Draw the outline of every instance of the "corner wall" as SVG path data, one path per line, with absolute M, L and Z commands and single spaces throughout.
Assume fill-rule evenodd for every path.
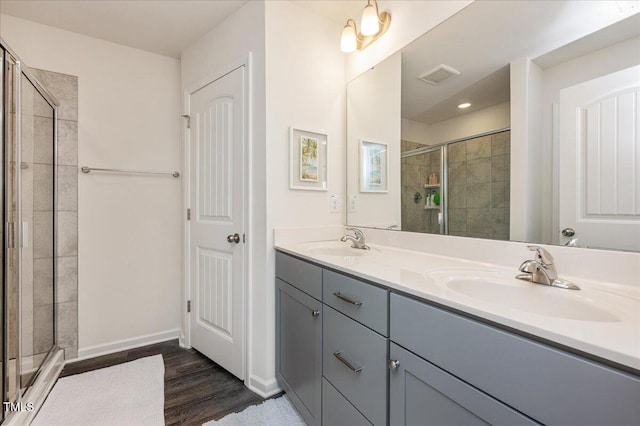
M 265 5 L 266 51 L 266 125 L 267 201 L 267 269 L 265 286 L 254 288 L 254 298 L 262 303 L 255 306 L 254 341 L 256 347 L 254 361 L 255 373 L 265 377 L 275 377 L 275 251 L 273 247 L 273 229 L 280 227 L 313 227 L 340 226 L 344 224 L 345 138 L 346 123 L 344 57 L 339 48 L 339 41 L 342 25 L 324 18 L 288 1 L 266 1 Z M 289 190 L 289 129 L 291 125 L 301 129 L 324 132 L 328 135 L 328 191 Z M 337 196 L 339 212 L 331 212 L 329 201 L 331 195 Z
M 181 191 L 180 179 L 96 173 L 87 175 L 79 174 L 78 201 L 78 275 L 78 354 L 82 357 L 178 336 L 182 307 L 180 303 L 182 272 Z M 139 169 L 181 170 L 180 137 L 180 66 L 177 60 L 5 15 L 0 15 L 0 35 L 30 67 L 78 76 L 78 164 L 96 167 Z
M 272 369 L 268 363 L 271 358 L 265 328 L 271 320 L 264 312 L 268 308 L 267 289 L 273 288 L 274 282 L 268 279 L 267 266 L 267 255 L 271 249 L 267 242 L 271 235 L 267 230 L 267 160 L 266 128 L 265 83 L 265 1 L 249 1 L 207 34 L 183 51 L 181 56 L 182 78 L 182 90 L 213 75 L 231 63 L 235 63 L 251 54 L 249 114 L 249 158 L 250 179 L 249 183 L 250 201 L 246 232 L 249 249 L 247 255 L 250 270 L 247 279 L 248 291 L 245 295 L 248 299 L 247 350 L 248 369 L 246 383 L 255 391 L 265 396 L 279 390 Z M 271 167 L 284 167 L 281 162 Z

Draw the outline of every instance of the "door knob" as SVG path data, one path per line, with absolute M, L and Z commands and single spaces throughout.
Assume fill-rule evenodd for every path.
M 234 243 L 238 244 L 240 241 L 240 237 L 238 233 L 235 233 L 235 234 L 227 236 L 227 241 L 230 243 Z
M 391 371 L 396 371 L 400 365 L 400 364 L 399 360 L 389 360 L 388 362 L 388 366 Z
M 566 228 L 561 231 L 562 235 L 566 237 L 573 237 L 575 234 L 575 230 L 572 228 Z

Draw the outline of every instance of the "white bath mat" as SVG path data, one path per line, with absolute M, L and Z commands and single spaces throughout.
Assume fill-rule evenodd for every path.
M 155 355 L 122 364 L 59 379 L 32 424 L 36 426 L 147 426 L 164 425 L 164 363 L 161 355 Z
M 275 399 L 268 400 L 261 404 L 249 407 L 239 413 L 232 413 L 217 421 L 206 422 L 203 426 L 306 426 L 306 424 L 292 405 L 287 397 L 283 396 Z

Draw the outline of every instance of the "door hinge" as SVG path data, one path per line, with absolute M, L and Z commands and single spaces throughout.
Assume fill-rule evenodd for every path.
M 189 207 L 187 210 L 187 220 L 189 221 L 191 218 L 191 210 Z
M 185 114 L 181 115 L 181 116 L 187 120 L 187 128 L 190 129 L 190 119 L 191 119 L 190 115 Z
M 187 301 L 187 312 L 190 313 L 191 311 L 191 301 L 189 301 L 191 300 Z

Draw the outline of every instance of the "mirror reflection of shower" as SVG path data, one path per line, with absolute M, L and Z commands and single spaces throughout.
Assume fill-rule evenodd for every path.
M 510 160 L 510 130 L 503 130 L 449 142 L 438 146 L 426 146 L 402 140 L 401 170 L 402 200 L 402 229 L 406 231 L 505 240 L 509 240 Z

